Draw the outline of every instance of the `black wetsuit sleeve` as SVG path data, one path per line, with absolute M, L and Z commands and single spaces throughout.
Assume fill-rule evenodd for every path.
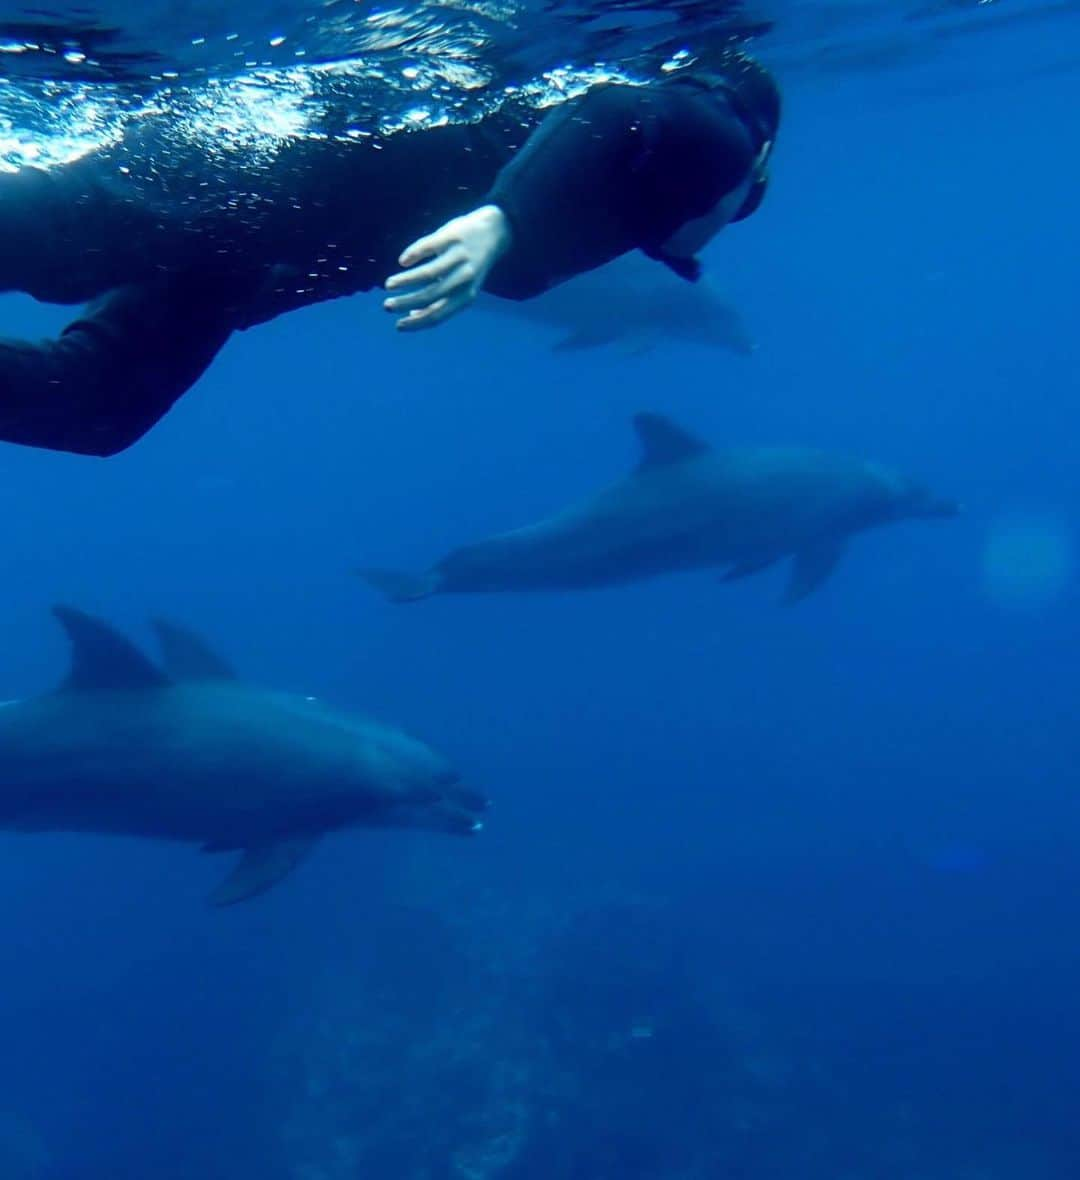
M 166 275 L 146 283 L 127 286 L 97 300 L 56 339 L 36 343 L 0 339 L 0 441 L 101 457 L 112 455 L 128 447 L 153 426 L 203 373 L 236 326 L 237 300 L 247 292 L 232 289 L 239 280 L 216 279 L 202 272 Z
M 641 87 L 611 84 L 594 90 L 551 114 L 498 176 L 487 198 L 505 212 L 513 232 L 512 246 L 493 270 L 485 287 L 499 296 L 526 299 L 573 275 L 589 270 L 635 248 L 655 251 L 686 222 L 707 213 L 721 199 L 744 183 L 753 164 L 754 148 L 748 131 L 723 96 L 684 86 Z

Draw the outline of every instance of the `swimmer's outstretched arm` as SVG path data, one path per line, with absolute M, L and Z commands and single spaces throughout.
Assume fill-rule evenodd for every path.
M 509 221 L 498 206 L 486 205 L 446 223 L 435 232 L 412 243 L 400 256 L 399 263 L 404 269 L 387 279 L 386 290 L 392 294 L 384 301 L 384 309 L 394 313 L 405 312 L 395 325 L 401 331 L 414 331 L 435 326 L 470 305 L 483 286 L 492 267 L 510 246 L 512 237 Z
M 387 279 L 387 311 L 406 313 L 397 326 L 405 331 L 435 326 L 470 305 L 481 288 L 508 299 L 529 299 L 554 285 L 639 247 L 653 252 L 679 227 L 708 210 L 751 175 L 755 152 L 744 124 L 725 105 L 686 87 L 604 85 L 555 109 L 497 176 L 484 204 L 407 247 L 399 259 L 402 270 Z

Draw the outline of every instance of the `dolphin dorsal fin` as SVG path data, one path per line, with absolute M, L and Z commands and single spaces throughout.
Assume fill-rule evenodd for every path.
M 151 622 L 160 643 L 165 670 L 174 681 L 190 681 L 231 680 L 236 679 L 236 674 L 230 665 L 206 644 L 202 638 L 193 632 L 163 619 L 156 619 Z
M 130 641 L 103 621 L 74 608 L 58 605 L 53 608 L 53 615 L 63 627 L 71 643 L 72 651 L 71 670 L 61 690 L 78 691 L 142 689 L 161 687 L 170 684 L 168 677 L 139 651 Z
M 645 412 L 636 414 L 633 420 L 642 448 L 642 456 L 638 467 L 639 471 L 659 466 L 677 463 L 702 454 L 711 449 L 709 445 L 689 432 L 667 417 L 659 414 Z

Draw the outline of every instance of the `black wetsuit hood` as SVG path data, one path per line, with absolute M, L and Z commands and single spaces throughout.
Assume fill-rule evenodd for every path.
M 774 141 L 778 133 L 782 110 L 781 94 L 772 74 L 756 60 L 743 53 L 727 51 L 716 59 L 694 67 L 692 72 L 674 75 L 671 84 L 687 84 L 725 95 L 754 138 L 756 152 L 766 143 Z
M 668 85 L 691 87 L 714 96 L 726 105 L 750 135 L 755 156 L 774 141 L 778 132 L 782 109 L 780 91 L 772 75 L 756 60 L 742 53 L 726 51 L 718 59 L 691 73 L 675 75 Z M 671 255 L 661 246 L 644 250 L 647 255 L 664 264 L 681 278 L 693 282 L 699 281 L 703 266 L 698 258 Z M 767 175 L 755 175 L 744 198 L 726 224 L 732 224 L 748 217 L 760 206 L 768 186 Z

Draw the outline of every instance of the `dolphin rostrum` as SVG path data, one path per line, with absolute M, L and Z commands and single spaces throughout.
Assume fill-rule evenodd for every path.
M 53 611 L 72 642 L 71 672 L 59 689 L 43 696 L 5 704 L 0 713 L 0 828 L 17 831 L 75 831 L 196 842 L 207 852 L 240 851 L 240 861 L 210 897 L 214 905 L 229 905 L 268 890 L 301 862 L 324 833 L 348 827 L 416 827 L 463 834 L 478 832 L 486 799 L 462 786 L 446 761 L 417 739 L 375 720 L 336 711 L 313 698 L 256 688 L 239 682 L 226 663 L 190 632 L 165 622 L 154 623 L 164 656 L 160 668 L 106 623 L 66 606 Z
M 732 580 L 758 572 L 786 557 L 793 557 L 793 572 L 783 601 L 794 604 L 819 587 L 835 569 L 851 534 L 902 519 L 954 516 L 959 510 L 955 503 L 937 498 L 917 483 L 880 465 L 812 450 L 776 448 L 716 450 L 664 416 L 642 412 L 634 420 L 642 451 L 639 464 L 629 476 L 589 499 L 534 524 L 452 551 L 425 574 L 413 575 L 378 569 L 359 569 L 358 574 L 397 603 L 441 593 L 578 589 L 617 585 L 675 571 L 715 567 L 725 569 L 724 580 Z

